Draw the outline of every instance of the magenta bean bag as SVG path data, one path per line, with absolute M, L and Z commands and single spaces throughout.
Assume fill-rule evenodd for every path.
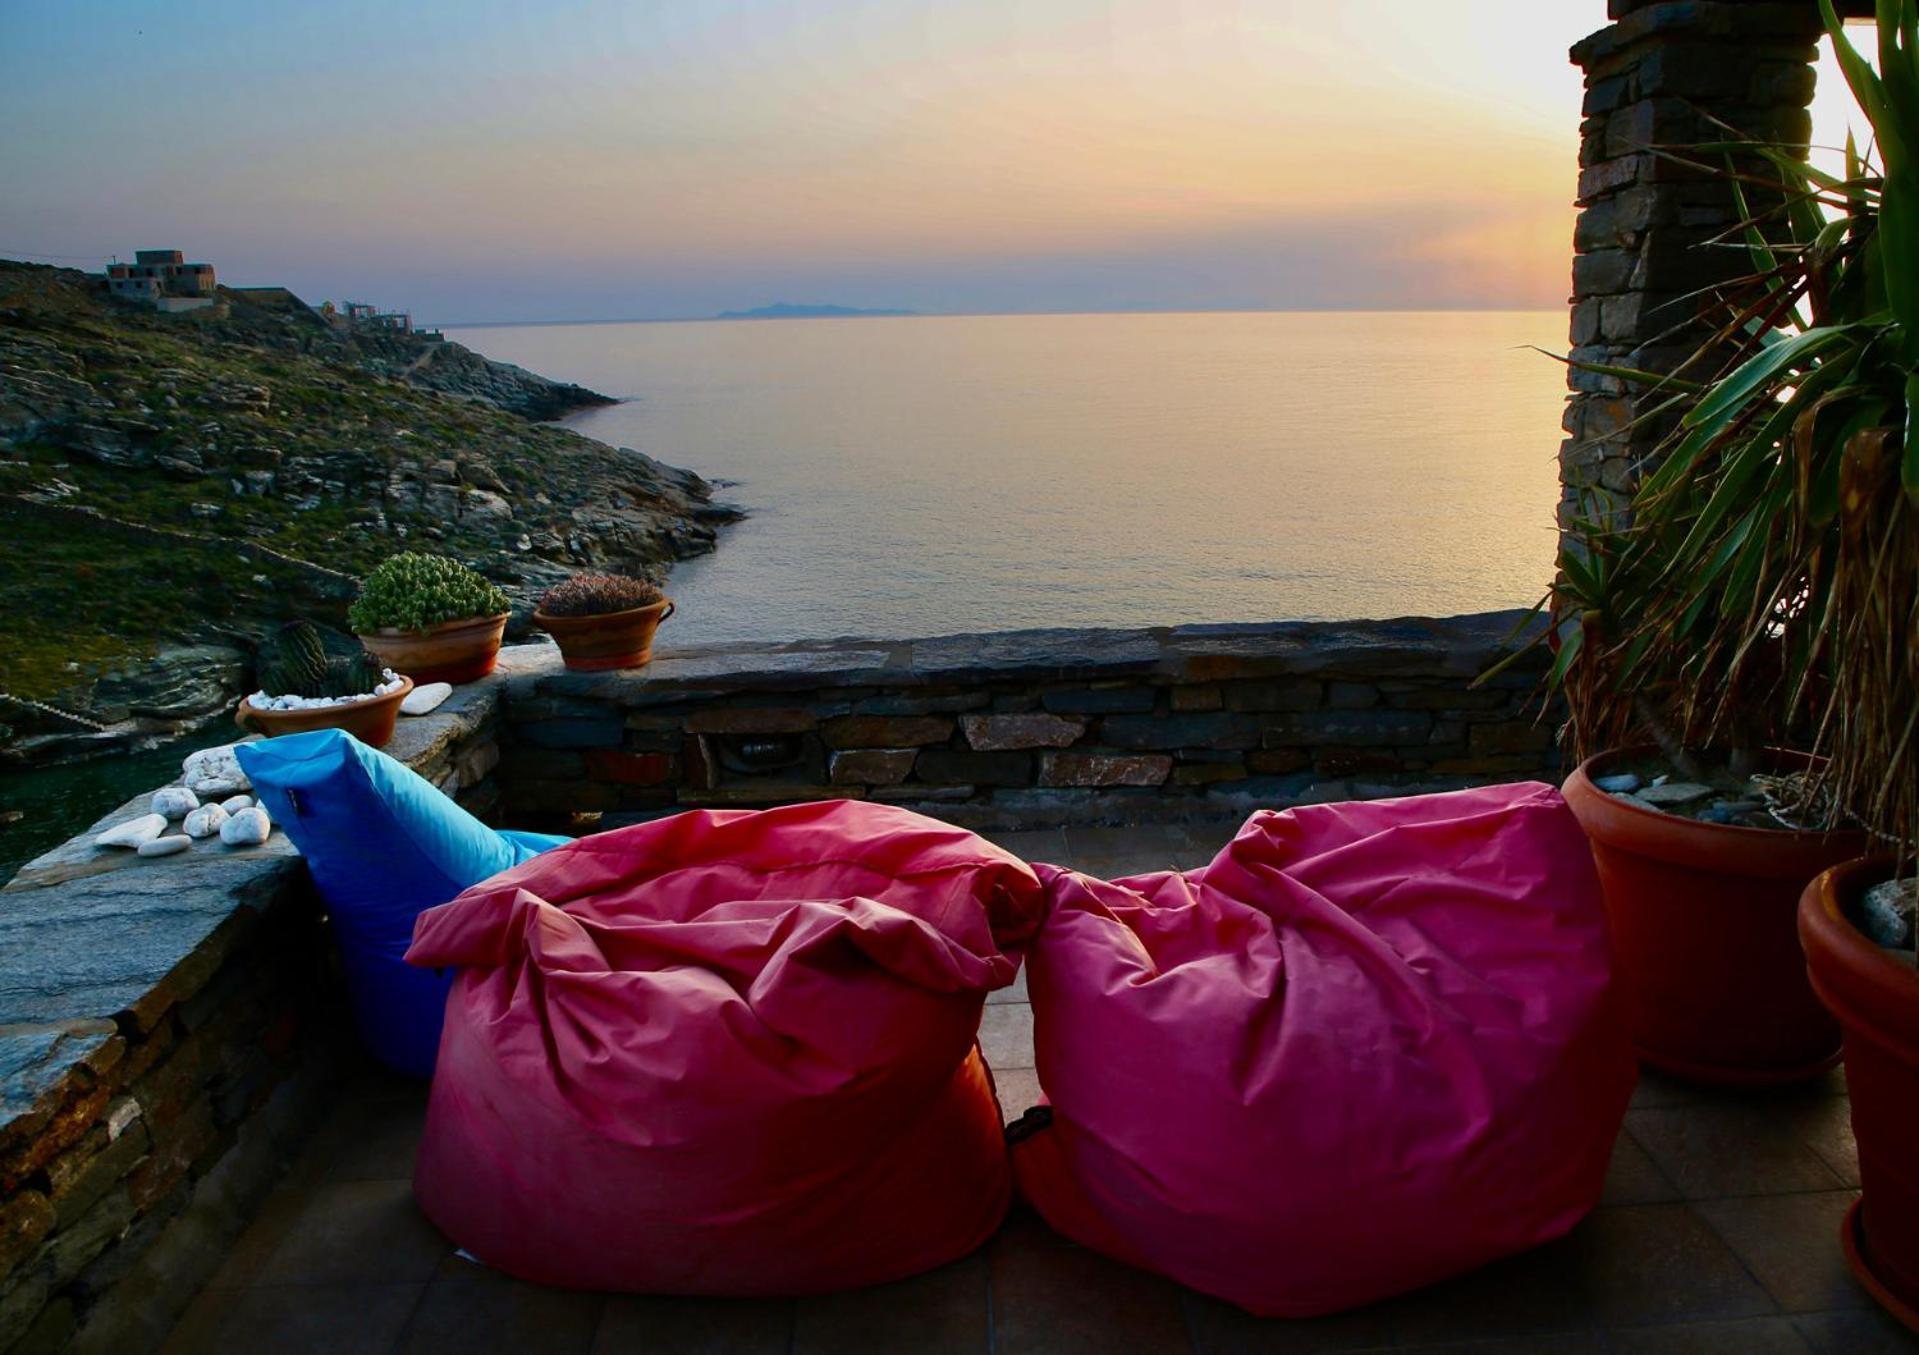
M 1051 910 L 1028 954 L 1039 1078 L 1052 1110 L 1027 1122 L 1013 1153 L 1020 1188 L 1055 1229 L 1095 1249 L 1269 1316 L 1304 1316 L 1355 1306 L 1443 1278 L 1564 1234 L 1596 1204 L 1636 1072 L 1613 989 L 1600 895 L 1588 843 L 1557 791 L 1539 783 L 1413 798 L 1256 813 L 1207 868 L 1109 883 L 1043 866 Z
M 452 1240 L 488 1265 L 542 1284 L 587 1289 L 723 1295 L 794 1294 L 875 1284 L 934 1267 L 978 1247 L 999 1226 L 1011 1198 L 1011 1171 L 994 1090 L 975 1043 L 985 994 L 1010 983 L 1045 900 L 1031 868 L 971 834 L 897 808 L 839 802 L 763 811 L 696 812 L 575 841 L 475 887 L 419 918 L 409 962 L 463 968 L 451 991 L 414 1184 L 421 1208 Z

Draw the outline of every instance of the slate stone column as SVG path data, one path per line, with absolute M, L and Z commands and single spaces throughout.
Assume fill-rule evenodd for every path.
M 1709 331 L 1700 322 L 1698 290 L 1750 269 L 1745 250 L 1710 243 L 1739 220 L 1728 186 L 1653 150 L 1683 154 L 1687 145 L 1735 139 L 1724 123 L 1750 138 L 1806 146 L 1820 12 L 1811 0 L 1763 4 L 1742 0 L 1610 0 L 1611 25 L 1572 47 L 1571 58 L 1585 73 L 1571 323 L 1572 354 L 1580 359 L 1661 371 L 1677 370 Z M 1610 516 L 1623 510 L 1667 427 L 1632 423 L 1658 400 L 1613 379 L 1571 370 L 1561 458 L 1561 533 L 1580 512 Z

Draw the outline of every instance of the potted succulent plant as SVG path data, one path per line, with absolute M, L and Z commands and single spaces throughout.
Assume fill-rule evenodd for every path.
M 370 573 L 348 614 L 349 623 L 369 652 L 387 665 L 418 682 L 466 683 L 485 675 L 495 667 L 511 605 L 507 595 L 477 572 L 447 557 L 407 551 L 385 560 Z
M 388 670 L 364 651 L 352 658 L 327 656 L 319 631 L 309 623 L 300 620 L 283 627 L 262 650 L 258 667 L 259 690 L 242 700 L 235 721 L 244 728 L 270 737 L 325 728 L 341 728 L 372 747 L 379 748 L 392 738 L 400 705 L 414 685 L 411 679 Z
M 1919 1176 L 1911 1146 L 1919 1132 L 1919 973 L 1912 958 L 1862 930 L 1888 882 L 1910 873 L 1919 842 L 1919 10 L 1911 0 L 1879 0 L 1877 73 L 1851 45 L 1829 0 L 1820 1 L 1841 65 L 1871 127 L 1876 167 L 1849 140 L 1843 177 L 1816 171 L 1788 148 L 1725 142 L 1726 182 L 1744 205 L 1753 272 L 1715 291 L 1721 325 L 1675 376 L 1597 367 L 1647 392 L 1647 417 L 1676 420 L 1658 468 L 1635 488 L 1629 517 L 1599 514 L 1564 554 L 1555 598 L 1556 680 L 1567 699 L 1572 743 L 1583 751 L 1650 741 L 1679 779 L 1747 778 L 1784 832 L 1733 823 L 1693 823 L 1619 794 L 1632 754 L 1604 753 L 1582 765 L 1566 790 L 1594 842 L 1642 1054 L 1694 1074 L 1749 1080 L 1788 1077 L 1820 1066 L 1822 1046 L 1842 1029 L 1863 1189 L 1843 1235 L 1856 1274 L 1898 1317 L 1919 1329 Z M 1793 893 L 1803 959 L 1784 944 Z M 1870 842 L 1887 856 L 1839 865 Z M 1838 1022 L 1812 1008 L 1815 993 Z
M 638 667 L 649 662 L 656 628 L 674 612 L 674 604 L 650 581 L 616 574 L 581 572 L 545 591 L 533 616 L 534 623 L 553 636 L 569 669 L 598 670 Z

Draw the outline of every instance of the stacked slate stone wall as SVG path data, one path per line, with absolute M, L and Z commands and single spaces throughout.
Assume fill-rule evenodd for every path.
M 1572 355 L 1579 360 L 1667 373 L 1680 369 L 1712 332 L 1702 321 L 1700 290 L 1751 269 L 1740 240 L 1713 244 L 1741 219 L 1732 192 L 1698 166 L 1716 156 L 1688 154 L 1688 146 L 1746 137 L 1804 149 L 1809 137 L 1819 10 L 1810 0 L 1760 4 L 1745 0 L 1612 0 L 1613 24 L 1574 46 L 1571 57 L 1585 72 L 1571 322 Z M 1561 528 L 1567 531 L 1579 516 L 1612 518 L 1627 506 L 1633 488 L 1654 467 L 1657 448 L 1671 423 L 1647 415 L 1663 397 L 1617 379 L 1572 369 L 1561 457 Z M 1711 377 L 1711 364 L 1694 364 L 1687 376 Z M 1750 189 L 1756 207 L 1764 190 Z
M 1541 718 L 1537 693 L 1544 652 L 1537 649 L 1478 689 L 1471 684 L 1510 650 L 1524 614 L 1504 613 L 1444 620 L 1183 627 L 1158 630 L 1042 631 L 897 642 L 845 641 L 662 654 L 648 670 L 609 674 L 566 672 L 555 656 L 523 664 L 511 681 L 501 778 L 507 817 L 525 825 L 558 826 L 584 812 L 606 827 L 698 806 L 752 806 L 841 797 L 907 804 L 979 828 L 1183 817 L 1555 774 L 1551 724 Z
M 153 1350 L 226 1253 L 327 1104 L 352 1039 L 324 919 L 306 872 L 282 833 L 258 849 L 228 849 L 211 839 L 180 855 L 149 859 L 93 846 L 94 834 L 147 810 L 146 794 L 29 865 L 0 891 L 0 1352 Z M 494 804 L 500 682 L 465 688 L 433 715 L 404 721 L 388 750 L 477 809 Z

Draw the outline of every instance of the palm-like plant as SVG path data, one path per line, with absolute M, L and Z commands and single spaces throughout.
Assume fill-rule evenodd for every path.
M 1919 841 L 1919 0 L 1878 0 L 1878 71 L 1848 41 L 1828 0 L 1819 0 L 1846 76 L 1873 134 L 1863 155 L 1849 137 L 1843 178 L 1820 172 L 1788 148 L 1736 140 L 1691 150 L 1731 187 L 1744 222 L 1722 244 L 1746 249 L 1752 269 L 1703 297 L 1710 335 L 1676 376 L 1582 364 L 1650 391 L 1649 419 L 1677 420 L 1625 515 L 1593 514 L 1571 534 L 1552 599 L 1559 650 L 1551 677 L 1568 698 L 1571 740 L 1580 757 L 1648 728 L 1669 748 L 1724 746 L 1739 752 L 1790 740 L 1825 756 L 1818 798 L 1832 822 L 1849 815 L 1911 855 Z

